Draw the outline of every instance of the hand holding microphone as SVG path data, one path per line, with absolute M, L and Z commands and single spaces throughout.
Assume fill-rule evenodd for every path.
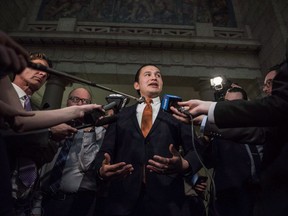
M 80 120 L 76 119 L 69 122 L 68 124 L 76 128 L 77 129 L 81 129 L 93 126 L 101 126 L 112 123 L 117 119 L 116 115 L 105 117 L 105 111 L 112 109 L 116 104 L 115 100 L 110 103 L 102 106 L 102 110 L 100 109 L 95 109 L 89 112 L 86 112 L 83 118 L 83 120 Z

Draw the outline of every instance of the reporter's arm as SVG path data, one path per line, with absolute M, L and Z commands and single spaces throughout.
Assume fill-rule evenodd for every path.
M 76 118 L 80 118 L 84 116 L 85 113 L 94 109 L 101 109 L 102 105 L 92 104 L 86 104 L 88 105 L 66 107 L 61 109 L 42 111 L 34 111 L 35 115 L 33 116 L 28 117 L 16 116 L 14 122 L 14 129 L 18 131 L 26 131 L 36 129 L 47 128 Z

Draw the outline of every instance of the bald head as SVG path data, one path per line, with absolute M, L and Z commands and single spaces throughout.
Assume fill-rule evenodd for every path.
M 92 98 L 90 93 L 87 89 L 83 88 L 77 88 L 73 90 L 72 90 L 69 95 L 67 101 L 67 106 L 77 105 L 90 104 Z
M 263 88 L 263 92 L 268 96 L 270 96 L 272 93 L 272 89 L 273 81 L 276 75 L 277 75 L 277 71 L 275 70 L 271 70 L 273 71 L 268 72 L 266 76 L 265 77 Z

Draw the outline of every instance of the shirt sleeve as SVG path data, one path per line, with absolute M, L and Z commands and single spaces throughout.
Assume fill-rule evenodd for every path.
M 214 123 L 215 125 L 214 111 L 217 103 L 215 102 L 213 102 L 210 106 L 208 112 L 208 118 L 209 122 Z

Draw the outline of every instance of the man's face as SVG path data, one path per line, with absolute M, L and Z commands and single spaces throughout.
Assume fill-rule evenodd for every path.
M 48 77 L 48 75 L 47 73 L 42 71 L 29 68 L 25 68 L 23 72 L 20 74 L 16 75 L 21 81 L 22 82 L 29 86 L 29 88 L 33 90 L 34 92 L 41 88 L 46 81 Z M 46 60 L 40 59 L 36 59 L 31 61 L 34 63 L 41 64 L 48 67 L 48 64 Z
M 263 92 L 268 96 L 269 96 L 273 93 L 272 92 L 273 81 L 276 75 L 277 74 L 275 70 L 271 71 L 266 75 L 264 82 L 263 88 Z
M 243 99 L 242 93 L 238 92 L 227 92 L 225 95 L 225 100 L 232 101 L 232 100 L 236 100 Z
M 90 104 L 91 102 L 91 98 L 90 94 L 87 90 L 83 88 L 79 88 L 79 89 L 74 90 L 70 95 L 67 101 L 67 106 L 80 105 L 86 104 Z
M 139 81 L 134 83 L 134 87 L 135 89 L 140 91 L 141 96 L 143 96 L 146 98 L 154 98 L 159 96 L 162 90 L 163 84 L 163 82 L 161 74 L 158 68 L 154 66 L 149 66 L 149 65 L 142 68 L 139 75 Z

